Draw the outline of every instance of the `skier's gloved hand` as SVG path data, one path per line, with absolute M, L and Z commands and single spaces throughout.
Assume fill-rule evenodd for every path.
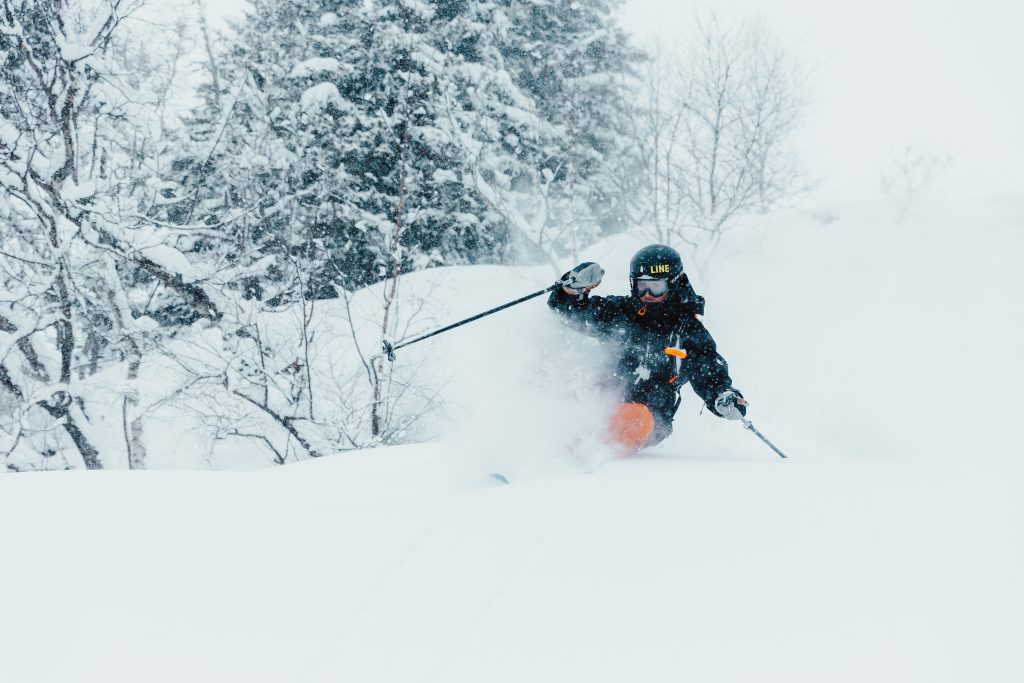
M 578 295 L 597 287 L 601 282 L 605 271 L 595 262 L 583 262 L 562 276 L 559 282 L 565 292 L 569 294 Z
M 734 389 L 730 389 L 723 392 L 716 398 L 712 407 L 713 412 L 726 419 L 733 420 L 737 420 L 746 415 L 746 411 L 747 403 L 740 392 Z

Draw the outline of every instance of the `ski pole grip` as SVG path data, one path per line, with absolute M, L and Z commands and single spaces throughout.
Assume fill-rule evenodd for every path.
M 605 271 L 601 268 L 599 264 L 592 262 L 586 262 L 577 266 L 567 274 L 561 284 L 565 287 L 576 290 L 583 290 L 593 288 L 599 285 L 603 278 Z

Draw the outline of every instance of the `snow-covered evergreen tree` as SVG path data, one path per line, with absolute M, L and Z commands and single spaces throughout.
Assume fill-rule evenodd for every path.
M 198 195 L 212 194 L 207 211 L 242 208 L 261 252 L 316 254 L 314 292 L 330 296 L 330 284 L 351 289 L 389 276 L 396 258 L 402 271 L 445 264 L 505 259 L 513 238 L 546 256 L 566 254 L 604 230 L 616 229 L 622 218 L 618 177 L 623 173 L 622 134 L 630 112 L 623 91 L 627 72 L 638 57 L 611 19 L 614 2 L 461 1 L 377 0 L 370 2 L 327 1 L 314 4 L 257 0 L 235 36 L 218 92 L 195 115 L 194 137 L 208 143 L 185 162 Z
M 513 0 L 504 4 L 508 34 L 502 40 L 504 63 L 513 82 L 533 104 L 544 135 L 527 140 L 516 152 L 521 162 L 514 177 L 487 186 L 487 195 L 512 221 L 526 244 L 556 263 L 562 256 L 576 256 L 577 250 L 600 235 L 623 229 L 627 218 L 629 195 L 621 180 L 635 171 L 627 141 L 633 109 L 629 99 L 632 71 L 643 55 L 629 44 L 627 36 L 614 22 L 613 13 L 621 3 L 616 0 Z
M 214 105 L 210 96 L 194 119 L 194 139 L 206 141 L 213 152 L 182 161 L 198 188 L 224 183 L 203 209 L 210 213 L 238 207 L 250 212 L 251 231 L 264 253 L 318 255 L 313 294 L 330 295 L 330 283 L 349 289 L 387 278 L 397 257 L 403 271 L 447 263 L 501 259 L 506 241 L 500 218 L 460 185 L 463 155 L 451 133 L 446 96 L 450 91 L 444 47 L 452 18 L 440 7 L 416 2 L 324 3 L 313 9 L 302 3 L 257 1 L 236 38 L 225 67 L 237 85 L 234 92 L 225 84 Z M 393 242 L 396 225 L 401 225 L 401 255 Z

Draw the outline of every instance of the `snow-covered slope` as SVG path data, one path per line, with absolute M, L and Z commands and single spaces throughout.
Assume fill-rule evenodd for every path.
M 689 394 L 670 439 L 641 458 L 608 462 L 586 475 L 563 452 L 575 433 L 593 429 L 604 400 L 587 389 L 588 367 L 601 361 L 599 348 L 564 344 L 561 330 L 541 302 L 533 302 L 399 352 L 399 364 L 430 360 L 451 405 L 438 428 L 448 436 L 428 444 L 355 452 L 257 472 L 56 472 L 0 476 L 0 681 L 606 681 L 1020 681 L 1024 676 L 1018 648 L 1024 633 L 1023 468 L 1011 421 L 1021 380 L 1020 255 L 1024 209 L 1017 204 L 948 207 L 895 226 L 880 206 L 830 207 L 840 218 L 827 224 L 799 215 L 780 217 L 759 248 L 726 258 L 711 281 L 696 284 L 710 299 L 705 319 L 751 405 L 751 419 L 791 455 L 782 461 L 736 425 L 709 416 Z M 480 267 L 436 272 L 435 314 L 442 323 L 544 286 L 552 273 Z M 640 238 L 618 238 L 584 255 L 606 265 L 608 293 L 624 291 L 626 262 Z M 493 469 L 510 474 L 510 487 L 486 478 Z
M 1024 593 L 1021 583 L 1021 471 L 978 468 L 967 462 L 934 464 L 850 458 L 812 459 L 665 453 L 606 465 L 593 474 L 562 474 L 505 485 L 470 479 L 452 466 L 442 445 L 359 453 L 254 473 L 50 473 L 0 478 L 0 519 L 4 519 L 0 635 L 0 679 L 13 682 L 56 681 L 625 681 L 1014 681 L 1024 675 L 1019 656 Z

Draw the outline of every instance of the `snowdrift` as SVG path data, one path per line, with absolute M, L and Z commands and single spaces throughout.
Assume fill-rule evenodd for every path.
M 70 681 L 592 681 L 1014 681 L 1024 674 L 1018 655 L 1022 629 L 1021 471 L 942 462 L 926 468 L 908 460 L 729 457 L 666 452 L 607 464 L 593 474 L 555 474 L 502 485 L 453 466 L 444 445 L 387 448 L 250 473 L 44 472 L 0 479 L 4 590 L 0 599 L 0 680 L 22 683 Z

